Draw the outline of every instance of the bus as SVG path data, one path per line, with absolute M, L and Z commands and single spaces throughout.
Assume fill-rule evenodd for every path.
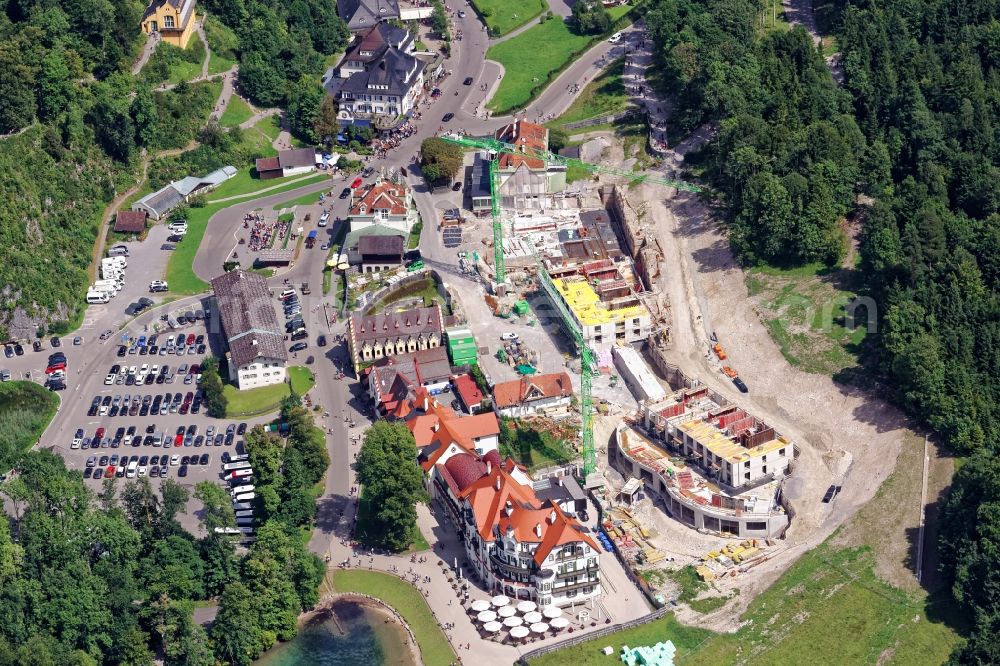
M 249 502 L 255 499 L 255 492 L 244 492 L 246 493 L 236 494 L 234 497 L 235 500 L 239 502 Z
M 231 493 L 235 496 L 240 494 L 254 492 L 255 490 L 255 485 L 250 484 L 245 485 L 237 486 L 231 489 Z
M 244 462 L 249 460 L 249 454 L 227 454 L 228 457 L 224 461 L 230 463 L 239 462 Z
M 238 510 L 234 512 L 237 519 L 242 518 L 252 517 L 254 514 L 254 510 Z
M 250 503 L 234 502 L 233 507 L 235 511 L 248 510 L 253 508 L 253 505 Z
M 238 528 L 240 533 L 246 535 L 253 535 L 255 531 L 254 527 L 243 526 Z
M 246 461 L 239 461 L 228 463 L 223 465 L 223 472 L 229 472 L 237 470 L 248 469 L 252 467 L 250 462 Z
M 213 529 L 216 534 L 231 535 L 237 535 L 241 533 L 237 528 L 231 527 L 217 527 Z
M 225 479 L 235 483 L 245 478 L 253 475 L 253 469 L 243 469 L 241 470 L 235 470 L 231 472 L 226 473 L 224 477 Z

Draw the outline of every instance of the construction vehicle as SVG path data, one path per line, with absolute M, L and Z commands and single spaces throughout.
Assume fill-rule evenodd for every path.
M 722 366 L 721 370 L 728 378 L 734 379 L 738 377 L 738 373 L 734 369 L 729 366 Z
M 522 145 L 518 146 L 497 140 L 491 137 L 475 138 L 451 134 L 446 134 L 440 138 L 464 147 L 486 150 L 489 157 L 489 174 L 494 253 L 495 292 L 499 293 L 506 281 L 505 260 L 503 250 L 503 229 L 500 207 L 499 155 L 508 154 L 539 159 L 546 163 L 555 163 L 567 166 L 577 166 L 593 173 L 625 177 L 632 183 L 652 183 L 696 193 L 701 191 L 699 187 L 685 182 L 656 177 L 631 171 L 589 164 L 578 159 L 561 156 L 551 152 Z M 580 409 L 582 425 L 583 471 L 584 480 L 596 471 L 596 453 L 594 445 L 592 422 L 593 415 L 592 380 L 598 373 L 597 354 L 588 346 L 580 328 L 560 296 L 535 246 L 531 243 L 531 248 L 537 266 L 539 281 L 548 297 L 559 313 L 566 331 L 574 342 L 581 360 L 581 394 Z
M 727 356 L 721 344 L 717 343 L 713 346 L 713 350 L 719 360 L 726 360 Z

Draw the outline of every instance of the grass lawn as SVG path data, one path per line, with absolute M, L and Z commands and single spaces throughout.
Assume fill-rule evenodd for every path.
M 227 400 L 227 418 L 251 417 L 275 411 L 279 408 L 281 400 L 289 395 L 289 385 L 284 383 L 240 391 L 231 384 L 224 384 L 224 394 Z
M 303 179 L 303 175 L 290 176 L 264 180 L 258 178 L 253 167 L 247 167 L 242 169 L 233 177 L 211 192 L 210 203 L 220 199 L 247 194 L 252 194 L 262 189 L 274 187 L 289 183 L 306 183 L 308 179 Z M 317 177 L 309 177 L 308 182 L 319 182 Z
M 415 249 L 419 246 L 420 238 L 423 226 L 422 220 L 414 225 L 408 237 L 406 246 L 407 250 L 411 250 Z
M 220 124 L 224 127 L 235 127 L 249 120 L 252 116 L 253 112 L 247 103 L 241 98 L 234 94 L 230 99 L 226 109 L 220 119 Z
M 254 128 L 259 130 L 273 142 L 278 136 L 281 130 L 281 121 L 279 115 L 273 115 L 261 119 L 254 127 Z
M 366 497 L 363 487 L 359 502 L 355 536 L 362 544 L 370 546 L 381 547 L 382 541 L 382 533 L 377 526 L 372 523 L 373 519 L 371 504 Z M 411 553 L 429 550 L 430 546 L 417 525 L 414 525 L 411 544 L 405 552 Z
M 661 641 L 671 640 L 677 648 L 679 657 L 685 655 L 710 636 L 712 632 L 679 624 L 673 616 L 669 614 L 655 621 L 602 638 L 597 639 L 551 653 L 530 661 L 531 666 L 564 666 L 569 663 L 575 666 L 584 666 L 595 665 L 608 666 L 620 663 L 619 655 L 622 646 L 627 645 L 631 647 L 651 645 Z M 599 651 L 606 646 L 611 646 L 614 650 L 613 656 L 606 656 Z M 685 663 L 682 659 L 677 663 Z
M 6 473 L 22 453 L 28 450 L 39 438 L 55 414 L 59 401 L 57 394 L 49 391 L 38 384 L 28 381 L 11 381 L 0 384 L 0 473 Z M 60 444 L 68 447 L 68 442 L 60 442 Z
M 306 394 L 315 384 L 315 377 L 311 370 L 303 366 L 292 366 L 288 368 L 288 374 L 290 379 L 292 391 L 301 396 Z
M 624 58 L 616 59 L 601 75 L 585 86 L 581 93 L 566 111 L 550 125 L 560 126 L 573 122 L 614 114 L 625 110 L 628 106 L 629 97 L 625 89 L 622 79 L 624 68 Z
M 538 16 L 543 11 L 548 9 L 547 3 L 542 0 L 472 0 L 474 4 L 484 18 L 491 32 L 501 35 L 507 34 Z
M 808 372 L 830 375 L 859 366 L 858 357 L 867 332 L 865 307 L 858 307 L 855 313 L 859 325 L 852 331 L 846 327 L 846 307 L 856 295 L 850 288 L 853 272 L 836 269 L 831 270 L 821 264 L 812 264 L 792 269 L 783 269 L 766 266 L 754 268 L 746 274 L 749 293 L 760 305 L 760 312 L 766 326 L 787 360 L 794 365 Z
M 276 204 L 272 209 L 276 211 L 298 205 L 308 205 L 319 204 L 319 192 L 302 195 L 299 197 Z
M 486 57 L 502 64 L 506 71 L 500 86 L 488 105 L 495 113 L 505 113 L 513 109 L 522 107 L 532 99 L 532 91 L 537 88 L 539 92 L 550 77 L 587 48 L 594 38 L 588 35 L 578 35 L 571 32 L 568 25 L 558 17 L 534 26 L 513 38 L 499 43 L 488 50 Z M 610 8 L 609 13 L 614 21 L 632 8 L 627 6 Z
M 765 0 L 761 11 L 755 24 L 758 36 L 762 37 L 771 32 L 786 32 L 792 28 L 785 18 L 784 6 L 782 0 Z
M 232 60 L 219 55 L 213 51 L 210 55 L 209 66 L 208 71 L 210 75 L 218 74 L 229 71 L 235 65 L 235 61 Z
M 394 576 L 378 572 L 353 570 L 338 570 L 333 572 L 333 583 L 337 592 L 346 593 L 351 592 L 368 594 L 381 600 L 395 609 L 405 620 L 416 638 L 423 663 L 429 666 L 447 666 L 457 660 L 456 655 L 433 615 L 425 600 L 415 588 Z

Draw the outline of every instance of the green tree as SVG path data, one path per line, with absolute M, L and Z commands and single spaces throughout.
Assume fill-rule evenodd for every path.
M 572 6 L 572 17 L 577 29 L 580 34 L 602 34 L 610 30 L 612 22 L 610 16 L 600 1 L 596 0 L 582 0 Z
M 213 357 L 206 357 L 202 363 L 202 380 L 201 387 L 204 393 L 208 415 L 218 418 L 225 417 L 228 406 L 228 401 L 224 394 L 222 380 L 219 373 L 218 360 Z
M 356 467 L 359 482 L 364 486 L 365 498 L 374 509 L 374 517 L 377 530 L 383 537 L 385 546 L 397 551 L 403 550 L 411 544 L 416 521 L 415 503 L 426 501 L 422 471 L 418 465 L 415 441 L 405 424 L 377 421 L 365 434 Z
M 421 145 L 421 166 L 425 179 L 432 183 L 438 180 L 449 180 L 457 174 L 463 163 L 463 153 L 461 148 L 457 145 L 436 137 L 431 137 L 423 141 Z M 428 168 L 435 167 L 436 169 L 429 173 Z M 431 173 L 438 177 L 432 177 Z
M 213 533 L 215 529 L 220 528 L 235 527 L 235 518 L 231 499 L 225 489 L 212 481 L 203 481 L 195 485 L 194 498 L 201 502 L 203 508 L 199 517 L 199 523 L 206 532 Z
M 315 127 L 320 116 L 320 106 L 328 96 L 320 85 L 310 78 L 302 78 L 289 90 L 287 107 L 289 124 L 292 133 L 311 144 L 319 144 L 319 138 L 316 132 Z
M 240 84 L 247 97 L 256 104 L 267 107 L 280 105 L 285 99 L 285 82 L 280 74 L 272 64 L 268 62 L 262 54 L 254 52 L 244 57 L 240 65 Z
M 339 132 L 339 124 L 337 120 L 337 108 L 332 96 L 328 95 L 324 95 L 320 104 L 313 126 L 313 131 L 319 142 L 330 147 L 334 142 Z
M 216 657 L 220 662 L 237 666 L 249 666 L 252 662 L 270 643 L 259 623 L 258 600 L 248 587 L 240 582 L 233 582 L 226 586 L 219 603 L 219 609 L 210 631 Z
M 156 542 L 151 551 L 142 561 L 139 566 L 139 573 L 144 585 L 144 591 L 155 598 L 164 595 L 176 599 L 202 599 L 205 595 L 203 582 L 204 574 L 204 564 L 195 545 L 190 538 L 174 535 Z
M 47 121 L 52 120 L 65 111 L 73 97 L 73 87 L 69 69 L 66 63 L 62 49 L 53 49 L 48 52 L 42 61 L 38 87 L 38 108 L 41 119 Z
M 237 562 L 235 554 L 235 547 L 230 537 L 212 532 L 198 541 L 198 547 L 201 559 L 204 563 L 204 583 L 206 594 L 210 596 L 216 596 L 222 593 L 226 584 L 235 579 L 237 572 Z

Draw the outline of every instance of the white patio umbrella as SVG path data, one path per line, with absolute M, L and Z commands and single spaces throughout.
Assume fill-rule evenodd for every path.
M 524 616 L 523 615 L 525 623 L 530 624 L 540 622 L 542 621 L 542 614 L 536 611 L 526 613 Z
M 484 631 L 491 633 L 495 633 L 500 631 L 503 626 L 500 622 L 494 621 L 486 623 L 483 627 Z
M 517 612 L 515 608 L 511 606 L 502 607 L 496 611 L 496 614 L 503 618 L 511 617 L 517 614 Z
M 549 625 L 543 622 L 538 622 L 531 624 L 530 629 L 533 633 L 543 634 L 549 629 Z
M 522 626 L 517 626 L 511 629 L 510 634 L 512 638 L 519 639 L 526 637 L 529 633 L 529 628 Z
M 479 613 L 490 609 L 490 601 L 479 599 L 481 600 L 475 600 L 471 605 L 471 609 L 475 612 Z
M 488 610 L 484 610 L 477 615 L 477 619 L 481 622 L 486 623 L 494 621 L 497 619 L 497 615 L 494 611 Z
M 507 606 L 510 602 L 510 598 L 504 595 L 497 595 L 492 598 L 491 602 L 493 606 L 498 608 Z
M 568 626 L 569 622 L 566 618 L 562 617 L 558 617 L 552 619 L 549 624 L 553 628 L 558 629 L 562 629 Z
M 548 606 L 543 609 L 542 613 L 545 618 L 553 619 L 562 616 L 563 612 L 561 608 L 554 606 Z
M 530 612 L 535 611 L 537 607 L 536 603 L 529 600 L 525 600 L 517 603 L 517 610 L 522 613 L 526 613 Z
M 516 616 L 512 616 L 505 619 L 503 623 L 505 626 L 513 628 L 522 625 L 523 621 L 521 617 Z

